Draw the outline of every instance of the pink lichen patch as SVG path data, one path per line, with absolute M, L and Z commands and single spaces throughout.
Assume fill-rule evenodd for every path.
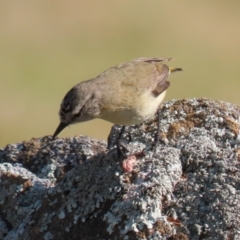
M 137 157 L 134 155 L 130 155 L 132 156 L 128 156 L 124 161 L 123 159 L 122 167 L 124 172 L 132 172 L 135 165 L 136 165 L 137 161 Z

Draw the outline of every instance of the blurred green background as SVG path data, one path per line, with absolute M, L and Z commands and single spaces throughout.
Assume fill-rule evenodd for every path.
M 37 1 L 9 1 L 0 1 L 0 146 L 36 137 L 53 134 L 59 122 L 58 113 L 61 101 L 67 91 L 74 85 L 80 81 L 94 77 L 104 70 L 116 64 L 143 56 L 174 57 L 174 61 L 169 65 L 185 68 L 184 72 L 175 74 L 171 76 L 172 83 L 165 100 L 182 98 L 205 97 L 234 103 L 240 105 L 239 89 L 240 85 L 240 1 L 207 0 L 195 1 L 131 0 L 114 1 L 110 0 L 74 1 L 47 0 Z M 61 133 L 60 137 L 72 136 L 80 134 L 100 139 L 106 139 L 112 124 L 99 120 L 89 122 L 71 126 Z

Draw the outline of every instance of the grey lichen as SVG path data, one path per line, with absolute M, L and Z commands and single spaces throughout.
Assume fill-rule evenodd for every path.
M 167 195 L 171 193 L 174 185 L 176 184 L 182 173 L 181 170 L 181 163 L 179 158 L 180 154 L 179 149 L 159 147 L 154 154 L 151 152 L 142 159 L 138 161 L 138 168 L 137 172 L 134 172 L 134 176 L 129 176 L 129 174 L 122 175 L 121 183 L 125 191 L 121 198 L 116 200 L 107 214 L 105 214 L 104 220 L 107 220 L 108 226 L 107 230 L 110 234 L 114 231 L 114 227 L 118 225 L 119 232 L 124 235 L 130 231 L 139 232 L 146 226 L 148 229 L 152 229 L 157 220 L 164 220 L 161 210 L 162 208 L 162 199 Z M 123 228 L 121 223 L 125 217 L 126 219 L 123 224 Z M 128 181 L 129 177 L 132 178 L 131 182 Z
M 112 129 L 109 140 L 111 151 L 106 150 L 106 143 L 85 137 L 77 137 L 52 141 L 50 137 L 44 137 L 17 144 L 8 145 L 5 149 L 0 149 L 0 238 L 5 240 L 14 239 L 157 239 L 240 239 L 239 217 L 240 213 L 240 175 L 239 171 L 240 157 L 240 108 L 232 104 L 202 99 L 193 99 L 189 100 L 173 100 L 162 105 L 160 121 L 160 143 L 155 147 L 155 140 L 157 125 L 156 117 L 136 126 L 127 127 L 121 139 L 129 150 L 126 158 L 120 157 L 115 149 L 121 126 L 116 126 Z

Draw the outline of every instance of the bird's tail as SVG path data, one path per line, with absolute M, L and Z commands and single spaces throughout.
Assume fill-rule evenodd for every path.
M 170 67 L 169 66 L 169 70 L 171 73 L 174 72 L 179 71 L 183 71 L 183 69 L 182 68 Z

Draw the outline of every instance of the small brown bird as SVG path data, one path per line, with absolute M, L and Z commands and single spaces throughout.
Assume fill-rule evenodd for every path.
M 179 68 L 169 67 L 161 62 L 165 61 L 169 61 L 173 58 L 138 58 L 128 62 L 120 64 L 105 71 L 95 78 L 82 82 L 74 86 L 65 96 L 61 104 L 59 115 L 60 115 L 60 123 L 53 135 L 53 139 L 67 126 L 75 123 L 82 122 L 98 118 L 106 120 L 114 124 L 124 125 L 130 125 L 140 123 L 144 121 L 155 114 L 165 95 L 166 91 L 170 84 L 168 80 L 170 72 L 180 71 L 183 69 Z

